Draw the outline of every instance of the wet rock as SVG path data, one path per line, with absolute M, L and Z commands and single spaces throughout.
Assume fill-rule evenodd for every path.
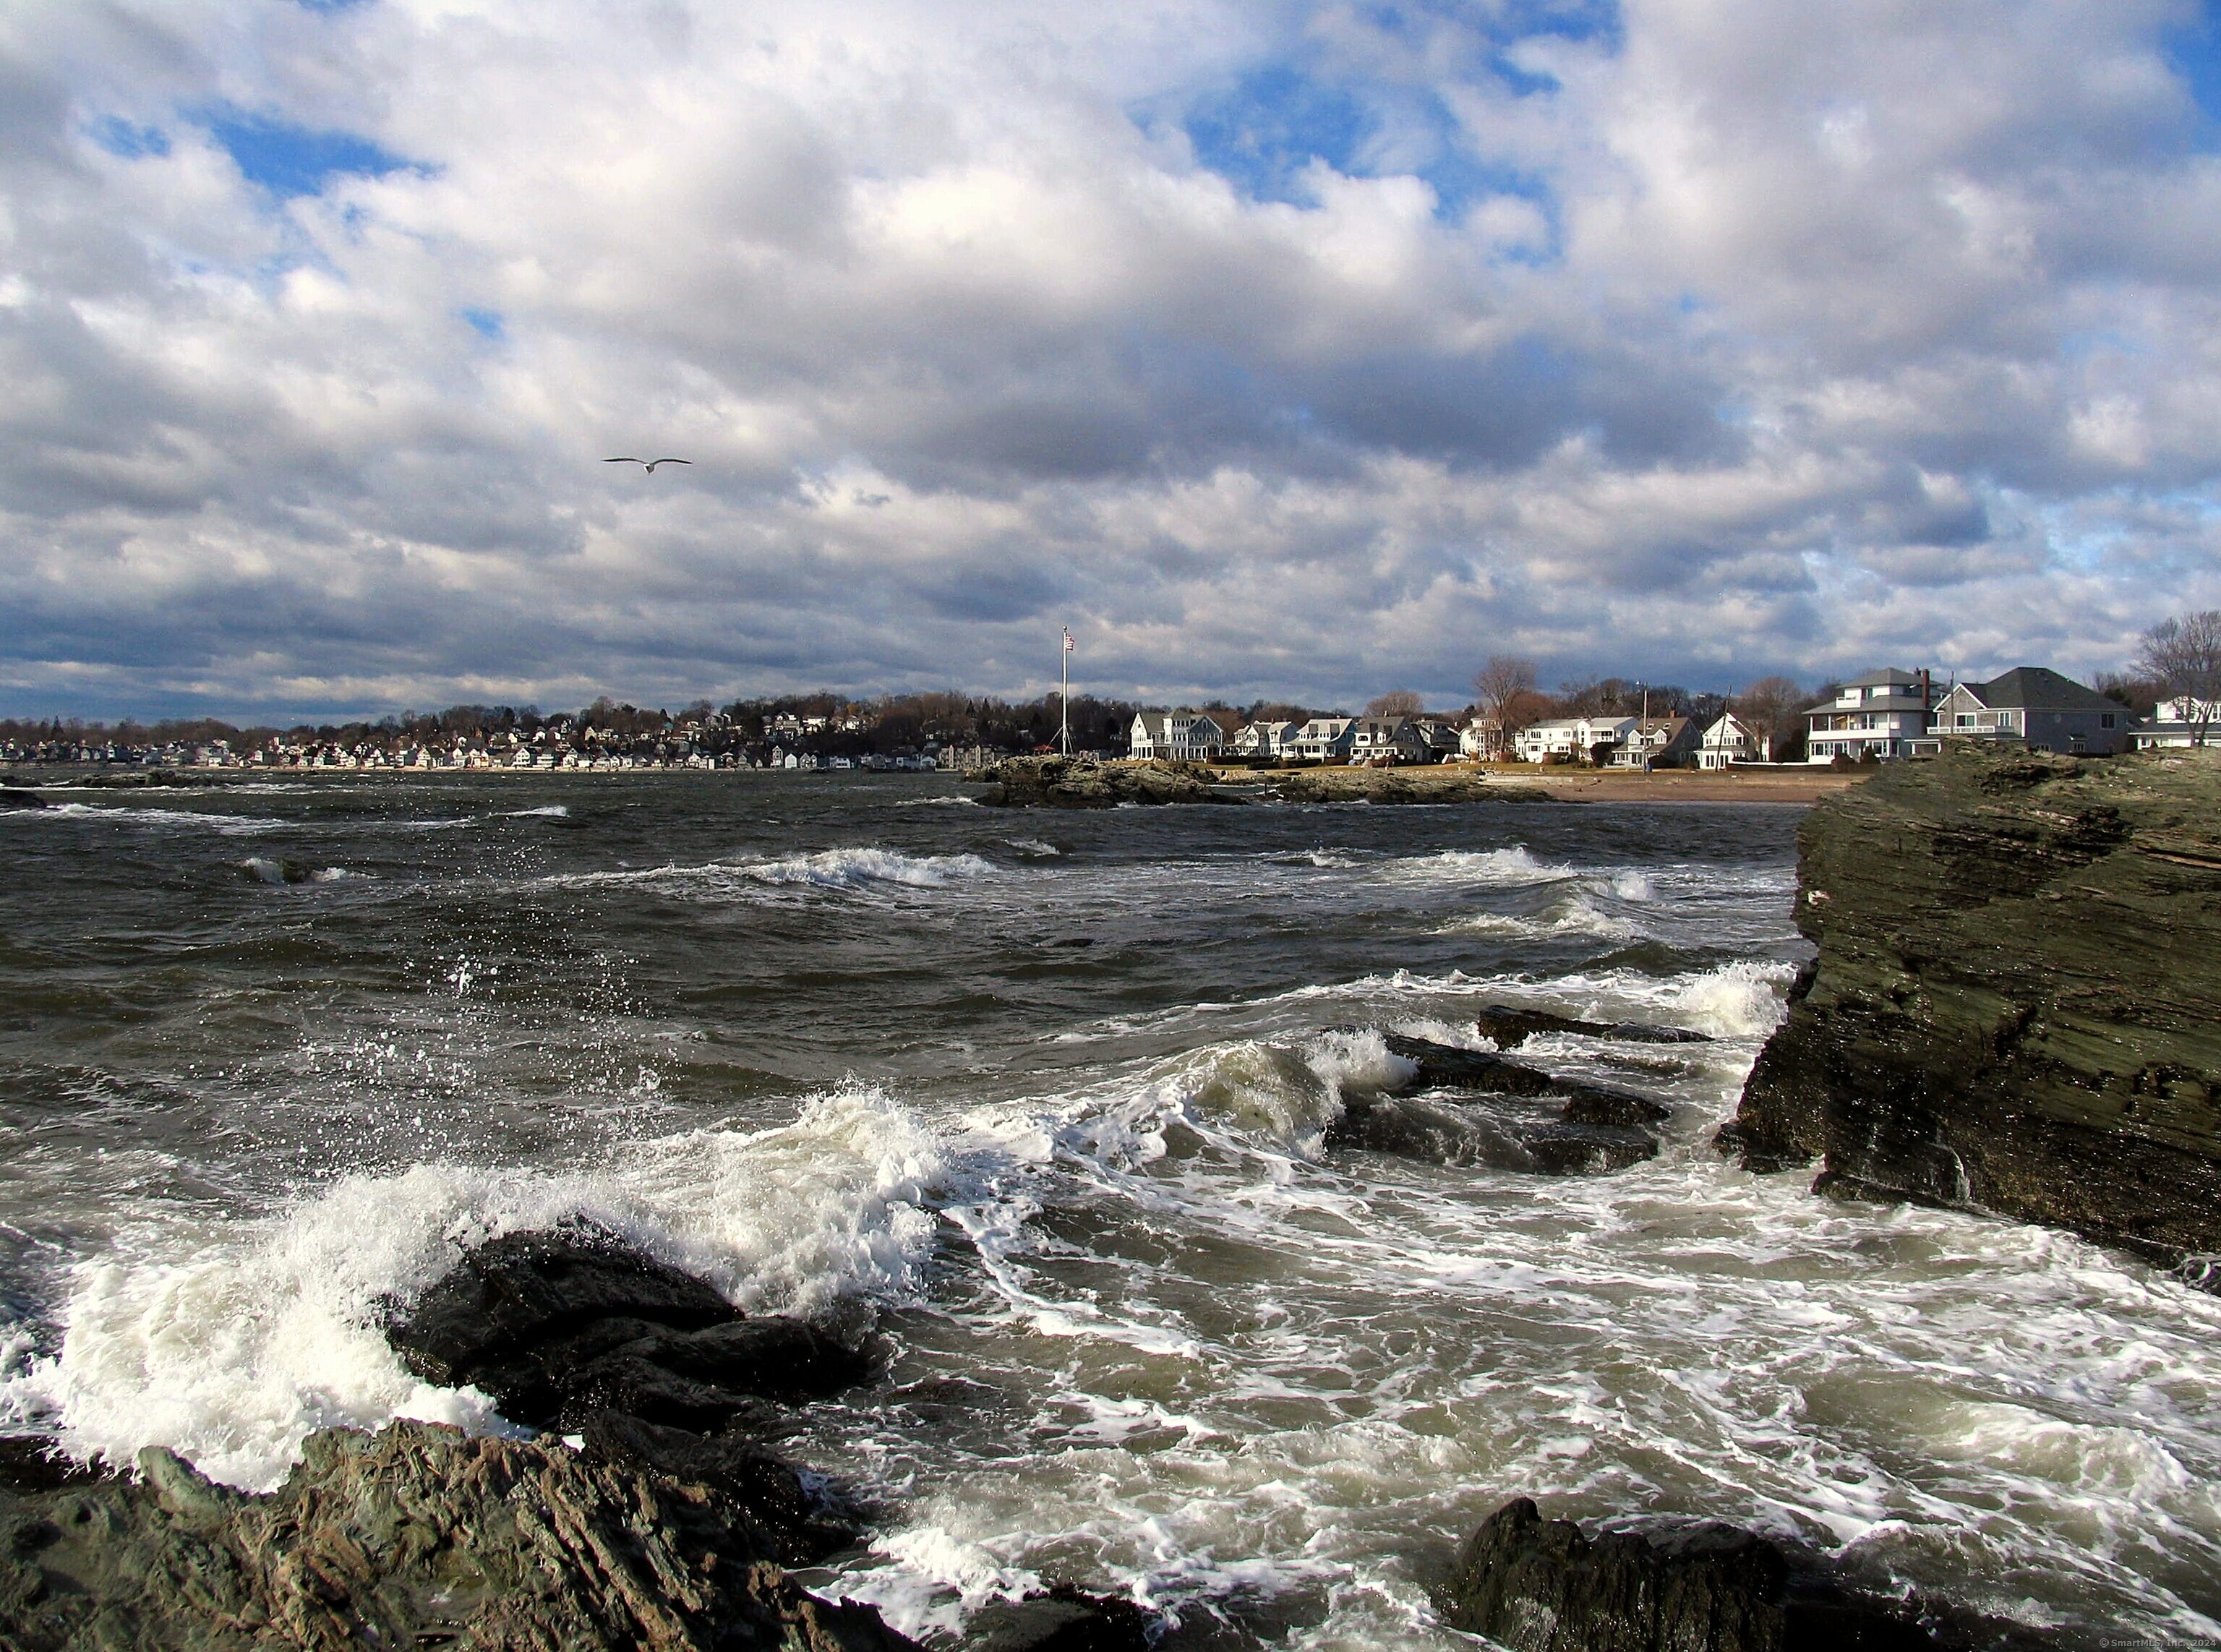
M 1390 1032 L 1383 1036 L 1388 1051 L 1416 1064 L 1415 1083 L 1424 1087 L 1468 1090 L 1491 1094 L 1531 1097 L 1553 1096 L 1587 1102 L 1598 1116 L 1594 1122 L 1654 1121 L 1667 1115 L 1657 1104 L 1636 1093 L 1561 1075 L 1494 1053 L 1472 1050 Z
M 1788 1551 L 1749 1532 L 1717 1524 L 1699 1524 L 1655 1538 L 1623 1532 L 1591 1538 L 1570 1521 L 1544 1521 L 1532 1499 L 1510 1501 L 1483 1524 L 1466 1547 L 1446 1592 L 1445 1617 L 1453 1626 L 1487 1636 L 1511 1652 L 1918 1652 L 1936 1643 L 1922 1628 L 1889 1605 L 1859 1599 L 1812 1563 L 1794 1564 Z
M 790 1565 L 814 1563 L 857 1541 L 854 1530 L 829 1517 L 812 1496 L 798 1470 L 745 1433 L 707 1435 L 650 1423 L 624 1412 L 600 1411 L 584 1420 L 579 1435 L 585 1453 L 637 1471 L 657 1473 L 679 1483 L 710 1487 L 732 1499 L 760 1530 L 772 1558 Z
M 1630 1023 L 1603 1023 L 1518 1006 L 1483 1004 L 1472 1012 L 1478 1030 L 1504 1048 L 1515 1048 L 1536 1034 L 1567 1034 L 1617 1042 L 1676 1043 L 1711 1042 L 1707 1035 L 1685 1029 Z
M 2221 752 L 2154 753 L 2100 762 L 1967 750 L 1892 768 L 1815 808 L 1800 831 L 1799 924 L 1818 954 L 1792 990 L 1789 1016 L 1762 1051 L 1720 1145 L 1757 1170 L 1820 1161 L 1820 1191 L 1979 1209 L 2059 1226 L 2167 1261 L 2221 1249 Z
M 438 1425 L 398 1423 L 376 1436 L 338 1430 L 310 1439 L 301 1465 L 277 1492 L 254 1497 L 210 1484 L 171 1453 L 142 1454 L 140 1480 L 0 1497 L 0 1644 L 19 1652 L 133 1647 L 187 1649 L 420 1647 L 684 1649 L 779 1648 L 798 1652 L 893 1652 L 913 1646 L 866 1606 L 813 1597 L 782 1573 L 761 1524 L 718 1486 L 603 1452 L 574 1452 L 554 1442 L 472 1438 Z
M 967 1624 L 965 1643 L 967 1652 L 1145 1652 L 1149 1643 L 1148 1615 L 1132 1601 L 1089 1594 L 1073 1588 L 1060 1587 L 1017 1600 L 993 1602 L 973 1615 Z
M 1326 1145 L 1390 1153 L 1452 1166 L 1470 1166 L 1548 1175 L 1596 1173 L 1622 1169 L 1656 1156 L 1657 1140 L 1638 1129 L 1569 1123 L 1555 1111 L 1530 1109 L 1523 1113 L 1464 1098 L 1393 1096 L 1348 1098 L 1342 1114 L 1326 1132 Z
M 44 809 L 48 806 L 45 799 L 26 787 L 12 784 L 0 785 L 0 810 L 30 810 Z
M 510 1234 L 472 1249 L 423 1296 L 406 1318 L 388 1327 L 388 1337 L 413 1371 L 428 1380 L 451 1386 L 495 1379 L 539 1345 L 587 1335 L 597 1322 L 612 1321 L 627 1342 L 660 1327 L 689 1330 L 738 1321 L 741 1314 L 705 1282 L 635 1250 L 603 1230 L 582 1226 Z
M 0 1436 L 0 1490 L 44 1490 L 97 1482 L 103 1476 L 100 1471 L 80 1465 L 59 1451 L 54 1442 L 37 1436 Z

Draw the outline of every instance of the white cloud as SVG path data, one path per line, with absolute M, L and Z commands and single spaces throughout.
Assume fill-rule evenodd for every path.
M 1317 7 L 358 3 L 22 5 L 0 26 L 0 685 L 97 705 L 532 697 L 603 687 L 650 698 L 796 685 L 1040 687 L 1067 620 L 1099 687 L 1356 698 L 1391 680 L 1451 694 L 1491 648 L 1519 647 L 1557 667 L 1730 681 L 1784 666 L 1814 676 L 1873 663 L 2111 665 L 2160 613 L 2221 600 L 2211 494 L 2221 456 L 2221 169 L 2158 40 L 2182 9 L 2140 0 L 2026 9 L 1985 0 L 1785 8 L 1755 0 L 1630 0 L 1602 31 Z M 1284 122 L 1292 200 L 1253 200 L 1180 130 L 1188 102 L 1296 75 L 1376 116 L 1355 139 Z M 410 165 L 285 197 L 253 182 L 210 126 L 222 109 L 363 141 Z M 698 461 L 649 478 L 598 461 L 644 443 Z

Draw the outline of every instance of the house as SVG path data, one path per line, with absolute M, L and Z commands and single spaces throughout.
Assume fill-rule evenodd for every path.
M 1611 749 L 1609 759 L 1611 767 L 1664 768 L 1690 767 L 1701 742 L 1702 729 L 1690 718 L 1680 716 L 1639 719 L 1625 741 Z
M 1698 754 L 1698 767 L 1704 769 L 1724 769 L 1739 763 L 1764 763 L 1772 761 L 1772 735 L 1759 733 L 1728 711 L 1702 732 Z
M 1186 710 L 1167 712 L 1145 712 L 1137 715 L 1131 728 L 1129 754 L 1136 759 L 1169 759 L 1177 760 L 1209 761 L 1221 754 L 1226 740 L 1219 724 L 1207 714 Z
M 1237 730 L 1229 748 L 1237 755 L 1257 758 L 1278 758 L 1286 755 L 1300 724 L 1285 721 L 1254 722 Z
M 1446 719 L 1423 717 L 1413 721 L 1424 754 L 1420 760 L 1430 763 L 1449 762 L 1459 757 L 1461 748 L 1460 730 Z
M 1457 731 L 1459 755 L 1469 760 L 1493 760 L 1503 754 L 1505 748 L 1501 723 L 1494 717 L 1474 717 Z
M 2132 748 L 2140 750 L 2166 748 L 2185 748 L 2210 743 L 2221 743 L 2221 728 L 2208 726 L 2221 722 L 2215 715 L 2212 704 L 2187 696 L 2158 703 L 2152 718 L 2130 725 L 2130 740 Z
M 1350 756 L 1356 719 L 1346 717 L 1323 717 L 1311 719 L 1295 734 L 1290 754 L 1300 760 L 1314 761 L 1344 761 Z
M 1855 761 L 1869 755 L 1884 760 L 1930 753 L 1936 748 L 1930 736 L 1931 696 L 1929 675 L 1891 669 L 1871 672 L 1842 686 L 1835 698 L 1805 712 L 1807 726 L 1806 758 L 1810 763 L 1828 763 L 1839 756 Z
M 2011 743 L 2031 749 L 2066 753 L 2113 754 L 2127 748 L 2131 715 L 2121 704 L 2048 668 L 2022 666 L 1986 682 L 1958 684 L 1933 708 L 1932 724 L 1934 735 Z
M 1637 727 L 1638 719 L 1633 717 L 1586 716 L 1545 720 L 1530 725 L 1518 734 L 1514 748 L 1520 761 L 1542 762 L 1553 759 L 1563 761 L 1595 762 L 1607 760 L 1611 750 L 1625 743 Z
M 1417 763 L 1431 760 L 1417 722 L 1407 716 L 1357 718 L 1352 726 L 1348 759 L 1354 764 Z

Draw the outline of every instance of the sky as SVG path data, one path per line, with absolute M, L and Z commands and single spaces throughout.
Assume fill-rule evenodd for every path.
M 2126 665 L 2153 621 L 2221 603 L 2221 41 L 2211 10 L 2180 0 L 1480 0 L 1462 4 L 883 0 L 11 0 L 0 34 L 0 714 L 287 716 L 619 697 L 650 705 L 809 690 L 1037 693 L 1056 684 L 1060 627 L 1075 635 L 1074 689 L 1152 699 L 1355 703 L 1393 687 L 1455 706 L 1490 654 L 1531 656 L 1546 682 L 1612 674 L 1724 691 L 1779 671 L 1810 682 L 1886 665 L 1972 677 L 2030 662 L 2088 676 Z M 688 458 L 649 473 L 608 455 Z

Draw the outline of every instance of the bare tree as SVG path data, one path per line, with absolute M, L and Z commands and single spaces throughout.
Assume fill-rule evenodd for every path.
M 1510 717 L 1516 704 L 1538 696 L 1538 671 L 1534 660 L 1522 657 L 1498 654 L 1490 656 L 1473 679 L 1473 688 L 1480 704 L 1505 729 L 1507 736 L 1513 731 Z
M 1395 690 L 1378 696 L 1367 703 L 1365 715 L 1369 717 L 1417 716 L 1423 711 L 1423 698 L 1416 691 Z
M 2167 687 L 2173 696 L 2186 700 L 2185 720 L 2195 724 L 2194 744 L 2206 745 L 2209 725 L 2221 708 L 2221 610 L 2206 610 L 2163 620 L 2143 634 L 2137 662 L 2139 669 Z
M 1732 701 L 1732 709 L 1738 719 L 1752 731 L 1767 736 L 1774 761 L 1792 760 L 1799 746 L 1803 726 L 1800 712 L 1813 698 L 1798 683 L 1786 676 L 1771 676 L 1754 682 Z

